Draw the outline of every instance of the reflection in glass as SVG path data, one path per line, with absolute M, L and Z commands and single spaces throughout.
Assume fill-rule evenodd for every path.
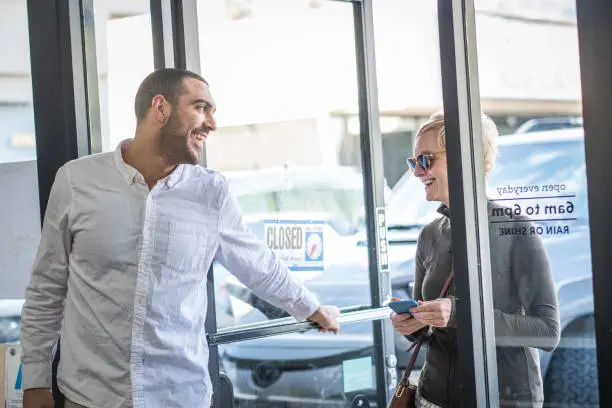
M 583 225 L 588 225 L 585 163 L 583 155 L 576 153 L 584 150 L 582 129 L 578 129 L 558 138 L 542 138 L 541 143 L 534 139 L 538 136 L 510 137 L 501 137 L 498 143 L 499 152 L 494 170 L 487 180 L 487 195 L 491 200 L 506 199 L 520 195 L 527 196 L 575 194 L 574 202 L 575 206 L 574 217 Z M 395 188 L 388 204 L 389 225 L 401 225 L 424 224 L 438 216 L 436 203 L 425 201 L 422 184 L 418 179 L 407 172 Z M 553 179 L 555 185 L 564 186 L 563 194 L 558 194 L 562 191 L 548 191 L 539 187 L 549 185 Z M 538 191 L 516 192 L 519 187 L 538 186 Z M 513 203 L 504 203 L 509 207 Z
M 553 351 L 559 340 L 558 304 L 549 261 L 541 239 L 537 234 L 492 234 L 490 239 L 491 247 L 491 263 L 498 376 L 501 406 L 540 406 L 543 402 L 543 383 L 540 372 L 538 350 Z M 396 331 L 413 341 L 423 337 L 428 347 L 424 366 L 418 381 L 419 398 L 425 406 L 455 406 L 461 403 L 458 369 L 457 331 L 461 329 L 455 319 L 455 309 L 459 300 L 456 296 L 455 285 L 451 284 L 446 296 L 438 296 L 453 270 L 453 247 L 451 235 L 451 220 L 454 212 L 449 199 L 449 179 L 445 156 L 440 156 L 427 166 L 416 165 L 414 172 L 427 201 L 438 204 L 437 216 L 428 222 L 419 234 L 414 263 L 415 272 L 412 298 L 424 302 L 408 314 L 393 316 L 392 320 Z M 443 114 L 435 114 L 417 133 L 414 156 L 439 151 L 445 147 L 445 123 Z M 502 222 L 512 224 L 512 230 L 519 227 L 529 231 L 533 225 L 525 215 L 515 213 L 498 200 L 490 200 L 488 206 L 490 226 Z M 487 177 L 495 166 L 497 130 L 490 118 L 483 116 L 482 131 L 484 150 L 484 172 Z M 510 217 L 499 222 L 499 215 Z M 511 141 L 521 143 L 518 137 Z
M 575 6 L 573 1 L 502 2 L 481 0 L 477 3 L 476 28 L 481 97 L 484 111 L 496 109 L 496 122 L 506 125 L 511 122 L 516 132 L 502 138 L 497 169 L 488 182 L 488 194 L 495 204 L 505 209 L 492 214 L 490 232 L 492 249 L 499 242 L 541 242 L 549 260 L 560 313 L 560 342 L 554 350 L 539 351 L 537 357 L 542 376 L 543 400 L 545 406 L 566 407 L 595 407 L 599 405 L 597 383 L 588 205 L 581 109 L 581 89 Z M 518 332 L 508 336 L 497 336 L 498 361 L 505 356 L 510 345 L 528 343 L 533 340 Z M 509 405 L 518 403 L 522 395 L 500 388 L 500 399 Z M 495 272 L 498 261 L 492 256 L 493 301 L 496 306 L 504 300 L 499 298 Z M 493 96 L 511 101 L 504 107 L 486 102 Z M 541 282 L 525 280 L 522 284 L 531 286 L 530 294 L 537 290 Z M 512 375 L 512 370 L 499 368 L 499 381 Z M 535 378 L 525 378 L 525 383 L 532 387 L 540 387 Z M 502 324 L 496 320 L 496 333 Z M 523 223 L 524 216 L 532 222 Z M 493 25 L 496 35 L 490 35 Z
M 589 315 L 592 311 L 592 290 L 590 273 L 590 253 L 585 165 L 582 128 L 545 134 L 532 134 L 528 136 L 509 136 L 500 138 L 497 162 L 494 170 L 487 180 L 488 195 L 492 202 L 511 211 L 492 212 L 493 219 L 490 227 L 491 241 L 519 235 L 540 237 L 550 262 L 553 280 L 558 289 L 558 297 L 561 308 L 561 324 L 566 327 L 560 346 L 552 353 L 540 351 L 539 360 L 543 374 L 544 398 L 572 398 L 573 394 L 569 394 L 559 388 L 558 381 L 565 383 L 565 375 L 570 375 L 565 365 L 568 361 L 576 363 L 587 390 L 596 390 L 596 382 L 593 319 Z M 394 189 L 389 205 L 389 224 L 397 226 L 426 224 L 438 217 L 437 204 L 425 201 L 422 183 L 415 177 L 407 173 Z M 570 310 L 562 307 L 566 299 L 580 299 L 580 306 Z M 534 220 L 533 224 L 507 222 L 520 216 Z M 498 339 L 498 344 L 512 342 L 512 338 Z M 492 267 L 495 274 L 496 259 L 492 259 Z

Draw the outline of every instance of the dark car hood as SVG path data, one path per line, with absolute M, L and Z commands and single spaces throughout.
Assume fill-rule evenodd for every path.
M 372 347 L 371 323 L 367 323 L 368 328 L 363 327 L 360 334 L 340 334 L 336 336 L 332 334 L 317 334 L 313 336 L 308 333 L 283 335 L 220 346 L 220 352 L 226 358 L 236 361 L 240 360 L 247 361 L 282 361 L 289 360 L 293 362 L 302 360 L 329 359 L 330 357 L 346 359 L 355 358 Z M 326 366 L 331 362 L 327 361 Z

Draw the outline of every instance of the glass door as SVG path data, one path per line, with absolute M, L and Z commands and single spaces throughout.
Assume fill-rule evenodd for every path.
M 455 272 L 457 367 L 457 380 L 449 383 L 447 399 L 453 401 L 453 390 L 462 389 L 461 400 L 465 406 L 516 406 L 599 407 L 596 337 L 596 311 L 594 299 L 594 278 L 608 270 L 596 270 L 591 251 L 594 221 L 589 215 L 592 177 L 587 180 L 587 169 L 597 164 L 585 160 L 585 141 L 588 135 L 583 126 L 581 82 L 575 2 L 559 2 L 554 5 L 531 1 L 528 8 L 496 1 L 442 0 L 438 2 L 444 102 L 445 158 L 451 215 L 439 225 L 452 226 L 452 261 Z M 425 384 L 423 391 L 431 390 L 431 384 Z
M 242 208 L 245 223 L 260 240 L 270 247 L 323 303 L 341 307 L 343 328 L 338 336 L 319 334 L 309 322 L 298 322 L 254 293 L 220 265 L 214 265 L 209 284 L 213 310 L 209 311 L 208 340 L 211 346 L 211 373 L 218 373 L 215 406 L 227 406 L 229 398 L 240 407 L 357 406 L 385 406 L 388 394 L 397 380 L 393 337 L 387 322 L 390 311 L 382 305 L 390 290 L 386 235 L 385 200 L 391 191 L 383 175 L 373 49 L 371 2 L 258 0 L 254 1 L 197 2 L 201 72 L 210 84 L 217 106 L 218 131 L 207 142 L 206 167 L 223 172 L 229 180 L 230 188 Z M 359 137 L 349 131 L 353 126 L 356 117 Z

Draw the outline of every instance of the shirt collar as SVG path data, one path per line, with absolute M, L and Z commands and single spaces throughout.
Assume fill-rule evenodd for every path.
M 178 183 L 181 178 L 183 174 L 185 165 L 183 164 L 179 164 L 172 173 L 162 180 L 166 185 L 169 189 L 173 187 Z
M 131 142 L 131 139 L 126 139 L 119 143 L 115 151 L 114 158 L 115 156 L 115 163 L 123 177 L 130 185 L 136 182 L 140 179 L 142 179 L 142 175 L 133 167 L 129 165 L 124 161 L 122 153 L 123 148 Z
M 115 162 L 120 172 L 127 183 L 131 185 L 137 183 L 145 184 L 144 176 L 135 168 L 126 163 L 123 157 L 122 151 L 124 147 L 130 143 L 132 139 L 126 139 L 119 143 L 114 153 Z M 181 164 L 169 175 L 158 182 L 165 184 L 166 187 L 171 188 L 175 186 L 181 178 L 184 170 L 184 165 Z

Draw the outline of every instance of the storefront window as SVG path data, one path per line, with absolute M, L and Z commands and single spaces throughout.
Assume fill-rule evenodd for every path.
M 0 343 L 19 342 L 20 317 L 24 294 L 40 236 L 40 215 L 33 106 L 26 0 L 0 2 L 0 37 L 3 51 L 0 55 L 0 134 L 0 189 L 2 196 L 0 203 L 0 305 Z
M 98 65 L 102 143 L 102 151 L 114 151 L 122 140 L 134 137 L 136 128 L 136 117 L 134 111 L 134 102 L 137 89 L 143 79 L 154 70 L 151 19 L 148 3 L 139 1 L 120 6 L 116 3 L 103 0 L 96 0 L 94 4 L 96 21 L 96 48 Z

